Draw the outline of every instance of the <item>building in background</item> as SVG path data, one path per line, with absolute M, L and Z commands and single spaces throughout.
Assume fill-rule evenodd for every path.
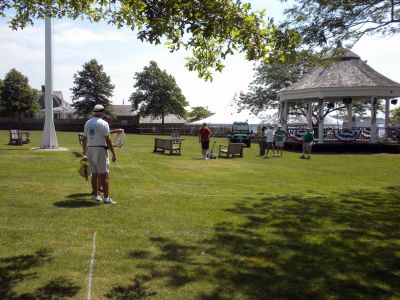
M 76 118 L 76 115 L 74 114 L 75 110 L 71 107 L 71 104 L 64 100 L 63 95 L 61 91 L 53 91 L 52 97 L 53 99 L 53 109 L 54 119 L 71 119 Z M 44 86 L 42 86 L 42 90 L 40 93 L 39 91 L 38 100 L 40 107 L 39 118 L 44 118 L 45 114 L 45 103 L 44 90 Z
M 123 125 L 127 125 L 138 124 L 139 122 L 139 116 L 137 115 L 137 111 L 132 110 L 132 106 L 130 105 L 113 105 L 113 111 L 114 115 L 113 119 L 115 119 L 115 123 L 119 123 Z

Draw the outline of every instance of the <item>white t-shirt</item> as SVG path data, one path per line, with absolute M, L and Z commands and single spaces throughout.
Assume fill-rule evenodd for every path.
M 107 146 L 105 138 L 107 136 L 109 136 L 109 126 L 107 122 L 102 119 L 97 117 L 93 117 L 85 123 L 84 130 L 84 134 L 87 138 L 87 145 L 90 146 Z
M 272 143 L 274 139 L 274 131 L 270 129 L 269 128 L 266 132 L 267 139 L 267 143 Z

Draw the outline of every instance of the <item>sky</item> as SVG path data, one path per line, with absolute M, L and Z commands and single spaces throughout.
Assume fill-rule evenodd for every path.
M 128 100 L 134 89 L 134 74 L 141 71 L 152 60 L 156 61 L 159 67 L 174 77 L 191 107 L 198 106 L 203 106 L 215 113 L 224 110 L 236 94 L 247 91 L 249 83 L 253 80 L 253 62 L 246 61 L 242 54 L 235 54 L 224 61 L 225 68 L 221 73 L 215 72 L 212 82 L 206 82 L 185 67 L 185 58 L 191 53 L 182 51 L 175 53 L 170 53 L 166 46 L 140 42 L 136 37 L 136 33 L 126 29 L 119 30 L 114 27 L 103 24 L 92 24 L 88 22 L 64 19 L 53 21 L 53 66 L 54 70 L 53 89 L 62 92 L 65 100 L 71 103 L 71 89 L 73 85 L 73 75 L 82 69 L 83 64 L 94 58 L 101 64 L 115 86 L 113 98 L 111 99 L 113 104 L 129 104 Z M 29 27 L 18 31 L 12 31 L 7 24 L 7 18 L 0 18 L 0 78 L 3 79 L 5 75 L 10 69 L 15 68 L 28 77 L 30 86 L 39 90 L 45 80 L 44 27 L 44 21 L 36 21 L 33 27 Z M 400 82 L 400 40 L 398 35 L 392 38 L 365 37 L 351 49 L 377 71 L 396 82 Z M 284 4 L 278 1 L 253 0 L 248 2 L 252 3 L 253 9 L 267 9 L 267 15 L 280 19 Z

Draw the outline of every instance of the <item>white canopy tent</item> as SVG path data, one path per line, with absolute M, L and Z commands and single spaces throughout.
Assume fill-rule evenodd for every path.
M 226 125 L 231 125 L 235 122 L 247 122 L 250 126 L 250 130 L 257 131 L 257 127 L 262 124 L 278 124 L 279 120 L 278 115 L 278 109 L 273 109 L 269 110 L 258 115 L 254 115 L 254 114 L 247 110 L 237 111 L 237 107 L 233 105 L 228 105 L 226 108 L 218 112 L 207 118 L 190 123 L 188 125 L 200 125 L 206 123 L 211 126 Z

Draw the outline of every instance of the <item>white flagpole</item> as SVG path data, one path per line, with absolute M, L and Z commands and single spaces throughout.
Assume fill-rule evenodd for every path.
M 56 134 L 55 130 L 53 112 L 53 101 L 52 96 L 53 88 L 52 47 L 52 37 L 51 18 L 46 16 L 45 23 L 45 123 L 42 136 L 42 142 L 40 148 L 45 149 L 54 149 L 58 148 L 58 143 Z

